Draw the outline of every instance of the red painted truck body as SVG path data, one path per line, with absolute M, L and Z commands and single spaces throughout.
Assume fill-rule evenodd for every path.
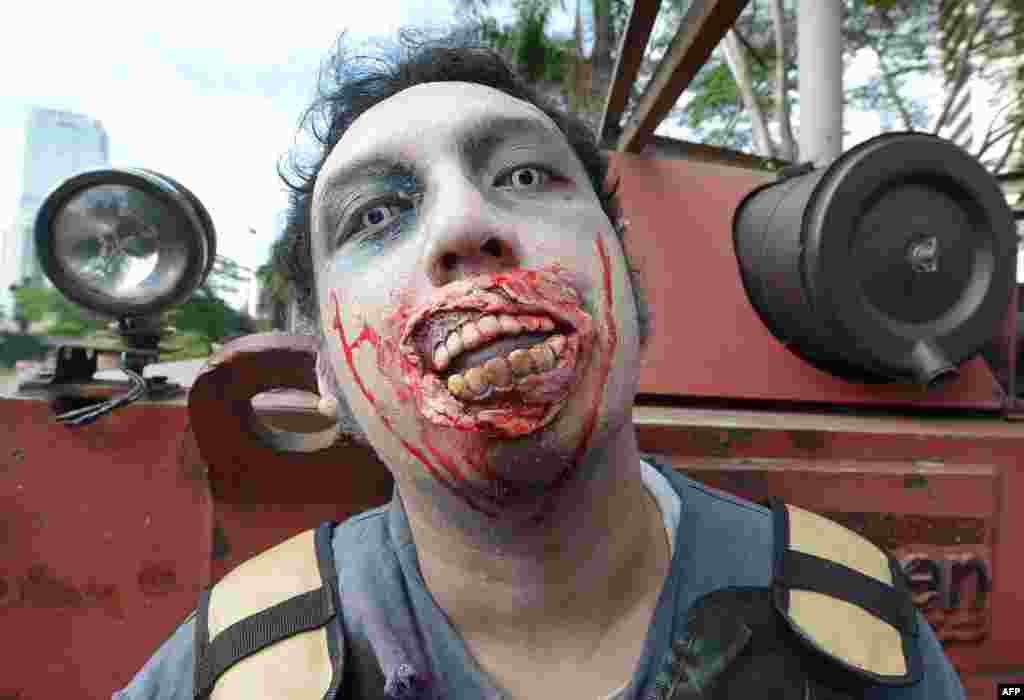
M 641 270 L 654 314 L 654 332 L 645 357 L 635 416 L 641 450 L 701 481 L 755 500 L 773 495 L 836 519 L 896 554 L 912 577 L 916 601 L 937 631 L 973 700 L 993 698 L 995 682 L 1024 681 L 1024 506 L 1024 425 L 1011 421 L 1015 304 L 1010 305 L 994 358 L 970 360 L 954 383 L 931 394 L 913 387 L 851 385 L 808 366 L 771 336 L 745 296 L 731 245 L 731 214 L 742 197 L 768 176 L 755 171 L 691 161 L 612 154 L 630 227 L 627 242 Z M 142 401 L 75 430 L 55 425 L 49 401 L 12 392 L 0 397 L 0 613 L 6 644 L 0 671 L 0 699 L 103 698 L 124 685 L 196 602 L 198 591 L 253 554 L 326 519 L 339 519 L 387 500 L 392 485 L 386 468 L 365 448 L 340 442 L 313 452 L 274 451 L 254 432 L 249 397 L 274 387 L 315 391 L 309 341 L 254 337 L 227 347 L 191 384 L 193 400 Z M 276 428 L 308 431 L 324 427 L 311 396 L 282 392 L 257 401 L 257 413 Z

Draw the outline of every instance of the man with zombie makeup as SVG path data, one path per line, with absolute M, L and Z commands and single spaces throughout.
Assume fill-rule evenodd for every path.
M 295 185 L 283 264 L 301 304 L 319 324 L 322 407 L 372 446 L 396 478 L 395 498 L 385 507 L 298 536 L 241 565 L 218 583 L 117 698 L 639 698 L 963 698 L 962 686 L 931 630 L 910 604 L 899 567 L 876 547 L 828 520 L 779 503 L 765 508 L 701 485 L 640 456 L 631 417 L 642 348 L 648 334 L 647 312 L 626 256 L 615 195 L 605 187 L 606 165 L 589 131 L 524 87 L 494 53 L 445 42 L 416 43 L 404 36 L 407 50 L 387 69 L 334 57 L 331 88 L 318 103 L 326 125 L 319 161 Z

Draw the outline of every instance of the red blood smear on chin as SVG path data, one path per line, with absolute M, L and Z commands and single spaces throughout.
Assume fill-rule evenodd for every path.
M 379 367 L 380 353 L 380 336 L 366 323 L 353 343 L 349 344 L 340 317 L 340 306 L 336 293 L 332 291 L 331 296 L 335 309 L 333 328 L 337 334 L 349 369 L 359 388 L 384 425 L 399 441 L 410 455 L 422 463 L 434 479 L 444 485 L 454 494 L 476 510 L 492 517 L 496 514 L 485 511 L 459 491 L 440 474 L 436 468 L 423 453 L 396 433 L 388 417 L 382 414 L 377 405 L 375 397 L 366 387 L 353 361 L 353 350 L 364 342 L 368 342 L 377 351 Z M 466 480 L 455 466 L 431 448 L 424 431 L 424 442 L 437 459 L 445 466 L 451 478 L 459 483 Z
M 574 461 L 578 465 L 585 453 L 595 426 L 601 402 L 617 346 L 617 326 L 614 318 L 610 261 L 602 240 L 598 237 L 596 244 L 601 261 L 605 298 L 605 322 L 608 332 L 608 347 L 606 352 L 602 355 L 599 386 L 593 397 L 593 402 Z
M 364 341 L 368 341 L 375 349 L 379 349 L 380 338 L 369 325 L 365 324 L 362 330 L 353 343 L 348 343 L 340 317 L 340 306 L 336 294 L 332 291 L 331 296 L 335 309 L 335 316 L 332 328 L 337 332 L 346 362 L 357 384 L 369 403 L 376 409 L 376 401 L 374 396 L 365 386 L 360 375 L 354 367 L 352 351 Z
M 454 480 L 458 482 L 465 483 L 465 478 L 454 462 L 434 447 L 430 440 L 429 434 L 427 429 L 421 429 L 421 437 L 428 452 L 443 465 Z M 477 511 L 492 517 L 496 517 L 496 513 L 488 511 L 481 505 L 475 502 L 474 499 L 465 494 L 461 494 L 464 502 Z M 477 471 L 476 465 L 471 465 Z

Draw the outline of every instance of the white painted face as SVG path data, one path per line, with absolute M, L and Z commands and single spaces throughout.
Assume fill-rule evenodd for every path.
M 474 83 L 442 82 L 415 85 L 378 104 L 358 118 L 331 152 L 315 184 L 312 217 L 312 251 L 323 329 L 328 339 L 327 353 L 345 399 L 378 453 L 400 480 L 428 488 L 445 487 L 484 514 L 531 503 L 551 492 L 631 416 L 639 363 L 637 313 L 621 246 L 581 163 L 556 125 L 536 107 L 497 90 Z

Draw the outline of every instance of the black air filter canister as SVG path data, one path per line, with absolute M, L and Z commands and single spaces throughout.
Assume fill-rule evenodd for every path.
M 818 368 L 853 382 L 908 382 L 934 387 L 957 375 L 957 366 L 977 353 L 998 329 L 1007 312 L 1016 277 L 1015 260 L 1017 240 L 1011 212 L 998 185 L 978 161 L 951 142 L 927 134 L 897 133 L 878 136 L 845 153 L 830 166 L 755 189 L 740 203 L 733 222 L 737 256 L 749 298 L 772 333 L 798 355 Z

